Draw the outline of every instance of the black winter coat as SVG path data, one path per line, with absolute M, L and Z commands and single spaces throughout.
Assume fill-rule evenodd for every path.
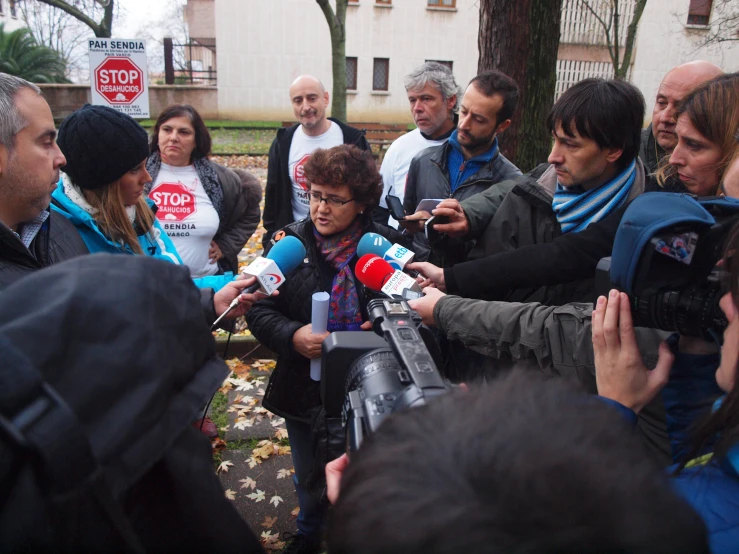
M 55 475 L 85 476 L 80 460 L 93 459 L 113 499 L 145 552 L 263 552 L 258 542 L 225 495 L 212 466 L 212 450 L 206 437 L 191 426 L 229 371 L 218 355 L 199 303 L 199 295 L 186 268 L 144 256 L 93 254 L 37 271 L 0 293 L 0 382 L 4 384 L 0 406 L 5 416 L 10 405 L 18 409 L 39 396 L 28 377 L 36 374 L 51 386 L 73 412 L 77 425 L 66 425 L 70 420 L 50 419 L 45 434 L 57 441 L 56 457 L 49 459 Z M 5 551 L 84 551 L 109 552 L 125 550 L 120 537 L 111 528 L 100 504 L 77 502 L 73 495 L 59 495 L 53 502 L 42 497 L 48 482 L 37 477 L 34 458 L 19 459 L 6 434 L 0 438 L 0 480 L 8 486 L 0 516 L 0 540 Z M 77 487 L 89 495 L 88 481 Z M 73 545 L 59 544 L 64 537 Z M 25 389 L 25 395 L 10 392 Z
M 320 394 L 320 383 L 310 379 L 310 361 L 295 351 L 292 338 L 296 331 L 311 321 L 312 295 L 316 292 L 325 291 L 330 293 L 335 271 L 322 259 L 317 250 L 313 233 L 313 222 L 308 218 L 283 228 L 284 234 L 295 236 L 303 242 L 307 253 L 304 262 L 286 276 L 286 282 L 279 290 L 279 295 L 258 301 L 246 315 L 248 326 L 253 335 L 263 344 L 278 354 L 277 365 L 271 376 L 263 401 L 263 406 L 279 416 L 310 423 L 311 411 L 321 405 Z M 401 243 L 410 248 L 410 238 L 402 235 L 393 229 L 387 228 L 368 220 L 365 215 L 364 232 L 374 232 L 384 236 L 392 243 Z M 365 291 L 356 280 L 363 320 L 367 320 Z M 356 257 L 349 264 L 353 269 L 356 262 Z
M 79 233 L 72 223 L 63 216 L 51 210 L 50 215 L 44 223 L 28 249 L 10 229 L 0 222 L 0 291 L 14 282 L 34 271 L 89 252 Z
M 275 231 L 284 227 L 293 222 L 292 197 L 293 191 L 289 173 L 289 155 L 292 139 L 299 125 L 295 123 L 292 127 L 279 129 L 276 136 L 271 145 L 268 158 L 268 171 L 263 214 L 263 225 L 266 231 L 263 237 L 263 245 L 265 250 Z M 349 126 L 334 118 L 327 118 L 339 126 L 343 134 L 345 144 L 353 145 L 363 150 L 370 151 L 370 146 L 365 137 L 365 131 Z M 384 220 L 387 221 L 387 213 Z

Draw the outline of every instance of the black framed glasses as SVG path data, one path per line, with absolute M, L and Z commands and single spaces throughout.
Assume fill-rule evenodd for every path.
M 340 207 L 355 200 L 353 198 L 344 200 L 335 196 L 323 197 L 321 193 L 317 191 L 309 191 L 308 193 L 311 202 L 319 203 L 324 200 L 330 206 Z

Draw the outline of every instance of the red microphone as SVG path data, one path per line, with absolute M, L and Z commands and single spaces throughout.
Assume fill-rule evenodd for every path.
M 421 291 L 414 279 L 413 279 L 401 271 L 397 271 L 387 262 L 375 254 L 365 254 L 358 261 L 355 267 L 355 274 L 361 283 L 371 290 L 382 293 L 391 298 L 408 298 L 409 291 L 420 293 Z
M 381 291 L 383 285 L 388 281 L 395 271 L 390 264 L 375 254 L 367 253 L 359 259 L 355 267 L 355 274 L 361 283 L 373 291 Z

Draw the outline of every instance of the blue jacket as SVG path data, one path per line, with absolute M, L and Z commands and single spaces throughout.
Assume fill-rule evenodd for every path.
M 707 456 L 671 478 L 674 488 L 694 509 L 702 518 L 708 530 L 711 552 L 715 554 L 726 554 L 739 552 L 739 445 L 732 447 L 726 459 L 716 460 Z M 685 442 L 691 425 L 708 414 L 720 390 L 715 381 L 715 373 L 719 360 L 717 354 L 700 356 L 681 353 L 676 349 L 676 335 L 667 340 L 676 355 L 668 383 L 663 390 L 662 395 L 667 417 L 667 428 L 675 461 L 685 455 Z M 604 399 L 619 410 L 630 422 L 636 424 L 636 416 L 631 410 L 612 400 Z M 675 465 L 669 471 L 674 471 Z
M 68 219 L 75 227 L 81 236 L 90 253 L 135 254 L 128 245 L 124 246 L 111 240 L 103 234 L 94 218 L 87 212 L 72 201 L 64 192 L 61 178 L 56 189 L 52 194 L 53 201 L 51 208 Z M 182 261 L 173 244 L 156 219 L 150 233 L 145 233 L 138 236 L 139 243 L 145 255 L 179 265 Z M 200 288 L 213 288 L 216 292 L 233 279 L 233 273 L 229 272 L 223 275 L 209 276 L 192 280 Z M 152 200 L 147 199 L 148 206 L 155 212 L 157 207 Z

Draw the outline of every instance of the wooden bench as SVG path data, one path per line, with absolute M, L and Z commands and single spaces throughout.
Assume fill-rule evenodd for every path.
M 408 128 L 407 124 L 390 124 L 359 122 L 352 122 L 348 125 L 360 129 L 365 130 L 365 137 L 372 148 L 373 153 L 377 158 L 380 163 L 388 147 L 399 137 L 408 132 Z M 289 127 L 295 124 L 295 121 L 282 121 L 282 127 Z

